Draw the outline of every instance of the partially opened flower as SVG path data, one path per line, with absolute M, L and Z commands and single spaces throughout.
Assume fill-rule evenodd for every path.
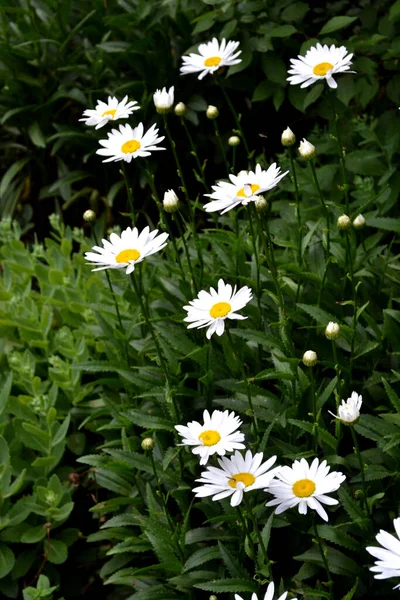
M 270 582 L 268 586 L 263 600 L 273 600 L 275 589 L 274 583 Z M 286 600 L 286 599 L 288 592 L 284 592 L 277 600 Z M 254 593 L 253 592 L 251 600 L 258 600 L 258 596 Z M 235 600 L 243 600 L 243 598 L 237 594 L 235 594 Z M 292 599 L 297 600 L 297 598 Z
M 351 397 L 346 400 L 342 400 L 342 404 L 338 408 L 338 415 L 336 415 L 330 411 L 327 411 L 331 414 L 336 418 L 342 421 L 343 423 L 350 424 L 357 420 L 360 416 L 360 411 L 362 403 L 362 396 L 357 394 L 356 392 L 352 392 Z
M 183 445 L 187 445 L 194 446 L 192 452 L 200 456 L 200 465 L 206 464 L 210 456 L 216 453 L 223 456 L 228 452 L 232 452 L 237 449 L 244 449 L 244 434 L 236 431 L 243 422 L 235 414 L 234 412 L 214 410 L 211 416 L 206 409 L 203 414 L 204 421 L 203 425 L 195 421 L 187 423 L 187 426 L 177 425 L 175 427 L 183 438 Z
M 153 98 L 154 104 L 158 113 L 163 114 L 168 112 L 172 107 L 174 103 L 174 86 L 171 86 L 168 92 L 165 87 L 161 90 L 157 89 L 155 93 L 153 94 Z
M 241 171 L 237 176 L 229 174 L 230 182 L 224 181 L 219 181 L 216 186 L 212 186 L 213 193 L 204 195 L 211 197 L 212 201 L 204 205 L 205 212 L 212 212 L 219 211 L 223 214 L 241 204 L 245 205 L 256 200 L 257 196 L 275 187 L 279 182 L 288 172 L 282 173 L 279 167 L 274 162 L 266 171 L 261 168 L 260 164 L 257 164 L 255 171 Z
M 377 573 L 373 578 L 380 579 L 386 579 L 394 577 L 400 577 L 400 518 L 396 518 L 393 522 L 397 537 L 389 533 L 384 530 L 380 530 L 376 537 L 377 542 L 383 547 L 367 547 L 366 550 L 373 556 L 378 559 L 373 567 L 370 568 L 371 571 Z M 393 588 L 395 589 L 400 588 L 400 583 Z
M 269 470 L 276 461 L 276 456 L 271 457 L 263 464 L 263 453 L 258 453 L 253 456 L 250 450 L 247 450 L 245 457 L 237 450 L 231 458 L 223 457 L 217 460 L 221 468 L 209 466 L 207 470 L 201 474 L 201 478 L 195 481 L 204 484 L 193 489 L 197 497 L 205 497 L 212 496 L 214 501 L 223 499 L 231 495 L 231 506 L 238 506 L 242 501 L 243 497 L 243 493 L 262 488 L 269 484 L 277 469 Z
M 125 96 L 120 103 L 117 98 L 109 96 L 106 103 L 98 99 L 95 109 L 88 109 L 83 112 L 83 118 L 79 119 L 81 121 L 85 121 L 86 126 L 95 126 L 96 129 L 103 127 L 109 120 L 116 120 L 129 117 L 132 112 L 139 109 L 140 107 L 136 101 L 132 101 L 128 102 L 128 96 Z
M 128 228 L 121 232 L 121 236 L 115 233 L 111 233 L 110 240 L 102 239 L 103 247 L 95 246 L 91 249 L 96 252 L 85 252 L 85 259 L 90 263 L 96 264 L 97 268 L 91 270 L 95 271 L 102 270 L 107 268 L 116 269 L 121 269 L 126 268 L 126 274 L 130 274 L 134 269 L 136 264 L 142 261 L 148 256 L 157 252 L 166 246 L 166 240 L 169 234 L 165 233 L 158 235 L 158 230 L 150 231 L 147 225 L 140 234 L 137 228 Z
M 329 87 L 333 88 L 337 88 L 337 84 L 333 77 L 333 75 L 343 72 L 349 71 L 353 54 L 349 54 L 345 46 L 337 47 L 334 45 L 329 46 L 317 43 L 316 47 L 311 47 L 306 53 L 304 57 L 299 55 L 297 59 L 290 59 L 291 67 L 287 72 L 291 75 L 287 79 L 292 85 L 301 84 L 302 89 L 318 81 L 325 79 Z
M 229 41 L 227 44 L 224 37 L 220 44 L 216 38 L 213 38 L 210 42 L 199 45 L 198 50 L 199 54 L 191 53 L 190 55 L 182 57 L 183 63 L 180 69 L 181 75 L 200 72 L 198 79 L 203 79 L 209 73 L 213 73 L 221 67 L 234 65 L 240 63 L 242 59 L 236 58 L 241 54 L 241 50 L 236 51 L 240 42 Z
M 113 129 L 108 135 L 108 139 L 98 141 L 104 148 L 98 149 L 95 153 L 105 156 L 109 156 L 102 162 L 119 161 L 123 160 L 130 163 L 133 158 L 150 156 L 152 151 L 166 150 L 165 148 L 156 146 L 164 139 L 164 136 L 158 137 L 158 130 L 155 124 L 145 133 L 143 124 L 141 123 L 133 129 L 129 124 L 119 126 L 119 130 Z
M 329 517 L 321 504 L 336 505 L 338 501 L 326 495 L 338 489 L 345 479 L 345 475 L 336 471 L 329 473 L 330 469 L 325 459 L 319 465 L 319 459 L 315 458 L 310 467 L 304 457 L 300 460 L 295 460 L 292 467 L 285 466 L 281 468 L 266 490 L 276 497 L 265 505 L 267 506 L 277 506 L 276 514 L 280 514 L 290 508 L 297 506 L 300 514 L 306 514 L 308 508 L 315 510 L 327 522 Z
M 236 286 L 232 289 L 231 284 L 225 284 L 221 278 L 218 282 L 218 292 L 214 288 L 210 288 L 210 293 L 203 290 L 198 293 L 198 297 L 192 301 L 190 301 L 188 306 L 183 307 L 188 313 L 187 317 L 183 318 L 185 322 L 189 322 L 188 328 L 199 328 L 208 327 L 206 335 L 209 340 L 215 332 L 218 336 L 222 335 L 225 329 L 225 319 L 242 320 L 248 318 L 235 312 L 241 309 L 252 299 L 252 292 L 249 287 L 245 286 L 236 291 Z

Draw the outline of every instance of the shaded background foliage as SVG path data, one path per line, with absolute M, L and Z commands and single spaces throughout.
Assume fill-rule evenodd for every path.
M 123 361 L 125 337 L 118 331 L 114 307 L 105 279 L 84 266 L 83 252 L 92 244 L 81 229 L 83 211 L 90 206 L 102 217 L 96 226 L 99 235 L 110 225 L 127 223 L 119 213 L 128 210 L 118 165 L 103 165 L 94 152 L 105 131 L 90 131 L 77 121 L 84 110 L 109 94 L 137 99 L 143 109 L 133 116 L 149 125 L 157 118 L 151 97 L 156 88 L 175 85 L 175 98 L 191 107 L 186 117 L 210 184 L 223 175 L 223 162 L 212 125 L 204 116 L 208 103 L 220 106 L 220 126 L 225 141 L 235 127 L 214 81 L 178 76 L 180 57 L 214 35 L 240 40 L 243 62 L 229 70 L 226 83 L 256 157 L 267 162 L 281 150 L 280 135 L 286 124 L 318 146 L 318 178 L 335 217 L 340 215 L 336 145 L 325 129 L 332 113 L 322 84 L 304 90 L 286 84 L 288 60 L 317 42 L 344 44 L 355 53 L 354 75 L 343 75 L 333 101 L 340 118 L 351 181 L 351 216 L 363 211 L 371 231 L 353 234 L 351 241 L 360 288 L 356 354 L 352 384 L 364 393 L 365 412 L 358 426 L 366 462 L 376 528 L 391 527 L 389 519 L 397 515 L 400 401 L 395 391 L 399 377 L 399 335 L 397 238 L 400 228 L 396 206 L 400 185 L 398 172 L 400 78 L 398 74 L 400 2 L 336 2 L 311 6 L 304 2 L 118 1 L 25 1 L 1 4 L 0 115 L 2 121 L 0 215 L 18 220 L 1 224 L 1 396 L 1 487 L 0 592 L 14 599 L 44 571 L 66 599 L 90 594 L 166 600 L 212 593 L 208 582 L 217 577 L 238 579 L 214 591 L 251 591 L 257 588 L 246 567 L 247 555 L 234 556 L 236 537 L 218 527 L 222 518 L 238 534 L 237 516 L 227 504 L 199 502 L 190 514 L 191 484 L 199 473 L 197 459 L 186 453 L 183 471 L 172 442 L 171 405 L 149 336 L 143 338 L 137 298 L 118 276 L 112 274 L 135 367 L 130 370 Z M 342 322 L 343 337 L 338 341 L 340 367 L 347 380 L 351 314 L 345 277 L 346 263 L 343 237 L 336 235 L 332 241 L 334 258 L 321 305 L 316 307 L 316 290 L 324 271 L 324 256 L 314 227 L 321 215 L 308 169 L 298 164 L 303 216 L 307 226 L 307 267 L 302 271 L 293 261 L 293 188 L 289 177 L 283 180 L 278 194 L 271 195 L 271 229 L 285 288 L 288 318 L 292 325 L 294 356 L 286 350 L 267 266 L 262 264 L 263 308 L 269 313 L 269 330 L 260 334 L 255 306 L 249 307 L 249 320 L 232 333 L 240 342 L 243 362 L 252 365 L 257 344 L 263 353 L 251 372 L 255 406 L 266 430 L 260 449 L 292 459 L 309 451 L 310 424 L 307 420 L 307 400 L 300 415 L 289 403 L 306 398 L 311 384 L 299 361 L 309 343 L 323 358 L 317 388 L 318 406 L 324 410 L 337 381 L 329 342 L 320 333 L 329 318 Z M 168 266 L 150 262 L 143 275 L 168 366 L 176 381 L 175 395 L 183 407 L 182 420 L 200 411 L 210 390 L 218 407 L 234 409 L 246 417 L 245 388 L 224 338 L 214 345 L 211 360 L 201 335 L 186 336 L 179 316 L 191 290 L 180 281 L 171 247 L 166 248 Z M 379 585 L 369 592 L 371 579 L 366 566 L 359 567 L 359 546 L 372 537 L 359 506 L 357 462 L 350 440 L 343 437 L 338 454 L 329 419 L 322 417 L 320 449 L 338 469 L 348 469 L 350 486 L 340 499 L 350 519 L 334 527 L 320 526 L 320 535 L 331 544 L 328 553 L 340 598 L 353 588 L 355 573 L 360 580 L 357 596 L 381 595 Z M 316 596 L 305 584 L 318 578 L 321 562 L 307 535 L 293 534 L 296 514 L 274 519 L 270 543 L 276 577 L 293 578 L 306 599 Z M 222 230 L 201 237 L 206 266 L 205 287 L 215 284 L 215 274 L 228 277 L 235 271 L 232 215 L 221 218 Z M 133 162 L 129 171 L 143 217 L 158 219 L 140 163 Z M 171 151 L 151 161 L 159 190 L 180 187 Z M 156 443 L 153 455 L 177 533 L 170 536 L 150 457 L 141 451 L 141 439 L 151 433 Z M 240 281 L 254 285 L 253 248 L 242 221 L 239 242 L 244 250 L 238 268 Z M 179 120 L 171 115 L 171 126 L 186 174 L 192 174 L 193 163 Z M 272 522 L 261 503 L 255 507 L 268 540 Z M 194 201 L 203 191 L 193 174 L 188 185 Z M 238 148 L 237 170 L 248 167 L 243 147 Z M 297 557 L 289 561 L 281 549 L 291 544 Z M 304 291 L 297 306 L 296 285 L 300 280 Z M 283 170 L 290 166 L 286 156 L 278 157 Z M 209 223 L 201 216 L 199 229 Z M 301 384 L 293 391 L 295 376 Z

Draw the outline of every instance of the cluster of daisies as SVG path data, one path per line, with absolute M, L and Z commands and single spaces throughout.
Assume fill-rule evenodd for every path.
M 308 509 L 315 510 L 324 521 L 328 521 L 328 515 L 322 505 L 334 506 L 339 502 L 328 495 L 338 490 L 346 476 L 340 472 L 331 472 L 326 460 L 315 458 L 310 465 L 305 459 L 295 460 L 292 466 L 274 466 L 277 457 L 273 456 L 263 462 L 263 452 L 254 454 L 244 446 L 245 435 L 238 431 L 243 422 L 232 412 L 215 410 L 211 416 L 206 409 L 203 415 L 203 425 L 195 421 L 175 427 L 183 440 L 182 445 L 192 446 L 192 452 L 200 457 L 200 465 L 206 465 L 212 455 L 217 454 L 219 467 L 209 466 L 196 481 L 201 484 L 193 490 L 197 497 L 211 497 L 215 501 L 230 497 L 231 506 L 239 506 L 245 493 L 260 489 L 274 496 L 265 506 L 275 506 L 277 515 L 297 506 L 300 514 L 306 514 Z M 226 319 L 238 320 L 247 318 L 239 313 L 252 299 L 252 291 L 246 286 L 239 289 L 219 279 L 217 289 L 203 290 L 186 307 L 188 328 L 207 328 L 206 335 L 209 340 L 215 332 L 220 337 L 224 332 Z M 102 239 L 103 247 L 97 246 L 85 255 L 89 263 L 97 265 L 94 270 L 124 268 L 127 275 L 134 271 L 135 265 L 166 246 L 168 235 L 146 227 L 139 233 L 138 229 L 129 227 L 119 235 L 112 233 L 109 240 Z M 266 171 L 258 164 L 254 171 L 242 171 L 237 175 L 229 175 L 229 181 L 223 180 L 212 186 L 211 201 L 204 205 L 205 211 L 225 213 L 231 209 L 257 201 L 263 193 L 273 189 L 285 175 L 274 162 Z M 305 55 L 291 60 L 288 82 L 305 88 L 324 79 L 330 88 L 337 88 L 336 75 L 350 70 L 352 56 L 344 46 L 338 47 L 318 44 L 308 50 Z M 108 133 L 108 139 L 101 141 L 97 154 L 105 157 L 104 162 L 124 160 L 129 163 L 137 157 L 149 157 L 153 151 L 166 150 L 158 145 L 164 140 L 155 124 L 145 132 L 143 122 L 132 128 L 128 123 Z M 200 80 L 224 67 L 232 66 L 241 62 L 238 42 L 214 39 L 198 46 L 198 52 L 183 56 L 182 75 L 197 73 Z M 400 577 L 400 517 L 394 521 L 397 538 L 382 529 L 376 538 L 382 548 L 368 547 L 368 552 L 378 559 L 372 569 L 378 579 Z M 127 118 L 140 107 L 126 96 L 122 101 L 110 96 L 106 103 L 99 100 L 94 110 L 86 110 L 81 121 L 98 129 L 113 121 Z M 338 407 L 338 415 L 332 415 L 344 423 L 352 424 L 359 418 L 362 398 L 354 391 L 352 395 Z M 153 98 L 157 112 L 163 114 L 168 112 L 174 104 L 174 87 L 155 91 Z M 316 150 L 304 139 L 300 146 L 300 155 L 310 158 Z M 275 588 L 271 581 L 263 600 L 273 600 Z M 287 128 L 281 141 L 292 139 L 293 133 Z M 169 203 L 173 193 L 171 189 L 167 194 Z M 286 600 L 286 591 L 278 600 Z M 236 593 L 235 600 L 243 600 Z M 254 593 L 251 600 L 258 600 Z

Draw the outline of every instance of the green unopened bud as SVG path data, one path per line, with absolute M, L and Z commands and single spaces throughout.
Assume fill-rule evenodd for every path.
M 54 491 L 50 490 L 47 490 L 45 494 L 45 502 L 49 505 L 54 504 L 54 503 L 56 500 L 56 495 Z
M 283 146 L 288 147 L 294 145 L 296 141 L 296 137 L 292 130 L 288 127 L 283 131 L 281 138 L 281 142 Z
M 255 201 L 255 207 L 258 213 L 262 213 L 266 211 L 268 208 L 268 203 L 266 199 L 261 195 L 257 195 Z
M 212 594 L 209 598 L 209 600 L 218 600 L 217 596 L 213 595 Z
M 143 450 L 148 451 L 152 450 L 154 447 L 154 442 L 152 438 L 144 438 L 141 443 L 141 446 Z
M 360 229 L 364 227 L 366 223 L 366 221 L 363 215 L 359 214 L 353 221 L 353 227 L 356 229 Z
M 333 322 L 329 322 L 325 330 L 325 336 L 330 340 L 334 340 L 340 337 L 340 325 L 337 323 Z
M 89 223 L 91 223 L 95 221 L 96 217 L 96 215 L 94 211 L 90 209 L 87 209 L 83 214 L 83 220 Z
M 179 199 L 176 194 L 174 190 L 170 189 L 165 192 L 163 200 L 163 204 L 164 210 L 168 213 L 173 213 L 177 211 L 179 207 Z
M 316 352 L 315 352 L 311 350 L 307 350 L 303 355 L 303 356 L 302 360 L 304 365 L 308 367 L 314 367 L 317 362 L 318 358 Z
M 180 117 L 183 116 L 184 116 L 187 111 L 186 105 L 182 102 L 179 102 L 175 107 L 174 111 L 176 115 Z
M 337 225 L 338 229 L 342 230 L 346 230 L 350 228 L 351 226 L 351 220 L 349 216 L 344 214 L 340 216 L 337 221 Z
M 235 135 L 230 137 L 229 137 L 228 141 L 228 145 L 232 147 L 235 147 L 239 145 L 241 141 L 239 137 Z
M 211 120 L 218 118 L 219 114 L 218 108 L 212 105 L 210 105 L 207 107 L 206 114 L 207 118 Z
M 299 149 L 299 153 L 301 157 L 305 160 L 310 160 L 314 158 L 316 154 L 316 148 L 309 142 L 305 139 L 304 139 L 300 142 Z

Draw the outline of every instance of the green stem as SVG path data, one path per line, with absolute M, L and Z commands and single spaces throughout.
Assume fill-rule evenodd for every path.
M 317 411 L 317 406 L 315 390 L 315 382 L 314 378 L 313 367 L 309 367 L 309 372 L 311 384 L 312 409 L 313 411 L 313 429 L 314 445 L 315 455 L 318 451 L 318 434 Z
M 355 285 L 354 276 L 353 263 L 352 259 L 350 242 L 349 237 L 349 232 L 345 231 L 347 263 L 349 267 L 353 301 L 353 318 L 352 322 L 351 345 L 351 352 L 349 366 L 349 377 L 350 383 L 352 380 L 352 369 L 354 353 L 355 336 L 356 332 L 357 308 L 357 290 Z
M 127 191 L 128 199 L 130 207 L 132 222 L 134 222 L 134 205 L 132 192 L 131 188 L 129 184 L 128 178 L 126 170 L 125 161 L 122 161 L 122 171 L 124 179 L 125 185 Z
M 246 151 L 247 157 L 249 157 L 250 153 L 249 147 L 247 143 L 245 135 L 240 122 L 240 119 L 234 107 L 224 86 L 216 76 L 215 81 L 222 91 L 222 92 L 229 107 L 234 118 Z
M 242 378 L 246 388 L 246 392 L 248 400 L 249 407 L 253 421 L 255 438 L 256 438 L 256 446 L 258 442 L 258 422 L 257 417 L 255 413 L 253 404 L 252 400 L 250 387 L 243 363 L 236 352 L 228 327 L 226 331 L 228 341 L 233 355 L 241 373 Z
M 370 510 L 368 505 L 366 485 L 364 466 L 363 460 L 361 454 L 359 447 L 358 440 L 354 428 L 353 424 L 349 424 L 353 440 L 355 452 L 357 456 L 360 468 L 363 492 L 363 502 L 366 514 L 368 518 L 371 518 Z
M 350 199 L 349 198 L 349 187 L 347 178 L 347 174 L 345 164 L 345 159 L 340 131 L 338 123 L 338 116 L 335 111 L 333 103 L 330 94 L 329 97 L 329 102 L 331 106 L 333 117 L 334 124 L 336 135 L 335 139 L 336 139 L 338 145 L 340 164 L 342 176 L 342 185 L 345 198 L 346 213 L 349 214 Z
M 251 549 L 252 558 L 255 564 L 256 560 L 256 553 L 254 543 L 253 541 L 247 525 L 246 520 L 245 520 L 241 509 L 240 506 L 237 506 L 237 511 L 244 530 L 244 536 L 248 538 Z
M 339 414 L 339 407 L 341 400 L 342 396 L 341 381 L 341 373 L 337 355 L 336 345 L 334 340 L 331 340 L 333 356 L 334 360 L 334 366 L 337 378 L 337 383 L 338 391 L 335 395 L 336 405 L 336 414 Z M 341 429 L 341 421 L 338 419 L 336 419 L 335 424 L 335 434 L 338 441 L 339 442 L 340 433 Z
M 215 134 L 218 140 L 221 151 L 225 165 L 227 171 L 227 175 L 229 179 L 230 172 L 230 168 L 223 142 L 220 133 L 217 121 L 216 119 L 212 119 L 214 128 Z
M 315 515 L 313 513 L 313 526 L 315 534 L 320 551 L 321 556 L 324 567 L 327 575 L 330 598 L 332 600 L 334 600 L 333 591 L 333 583 L 330 572 L 327 560 L 325 555 L 320 536 L 319 535 L 315 519 Z
M 314 160 L 310 160 L 309 162 L 312 173 L 314 183 L 322 205 L 325 214 L 327 233 L 327 253 L 329 257 L 330 251 L 330 218 L 329 211 L 324 199 L 318 180 L 314 164 Z
M 252 521 L 253 526 L 253 530 L 255 533 L 262 551 L 264 558 L 265 565 L 269 571 L 269 561 L 266 548 L 264 543 L 260 529 L 258 525 L 257 519 L 252 506 L 251 505 L 246 493 L 244 491 L 243 495 L 248 514 L 249 514 Z
M 260 323 L 262 319 L 261 298 L 260 272 L 259 258 L 256 241 L 251 211 L 249 205 L 246 206 L 247 210 L 251 237 L 252 241 L 253 250 L 256 266 L 256 295 L 258 307 L 260 315 Z
M 301 268 L 302 265 L 302 255 L 301 251 L 302 239 L 302 230 L 300 210 L 300 197 L 299 192 L 294 158 L 293 157 L 293 149 L 290 147 L 288 150 L 289 155 L 294 186 L 295 190 L 296 206 L 296 210 L 298 229 L 298 240 L 297 253 L 298 263 Z
M 193 139 L 183 117 L 181 116 L 180 121 L 185 131 L 188 138 L 192 153 L 195 158 L 197 165 L 199 178 L 208 194 L 210 189 L 205 180 L 204 173 L 204 168 L 201 164 L 200 159 L 199 159 Z
M 192 264 L 188 247 L 186 239 L 180 223 L 179 218 L 175 215 L 173 215 L 173 219 L 177 226 L 178 231 L 179 235 L 182 240 L 187 261 L 192 280 L 192 284 L 196 295 L 198 292 L 198 287 L 196 281 Z

